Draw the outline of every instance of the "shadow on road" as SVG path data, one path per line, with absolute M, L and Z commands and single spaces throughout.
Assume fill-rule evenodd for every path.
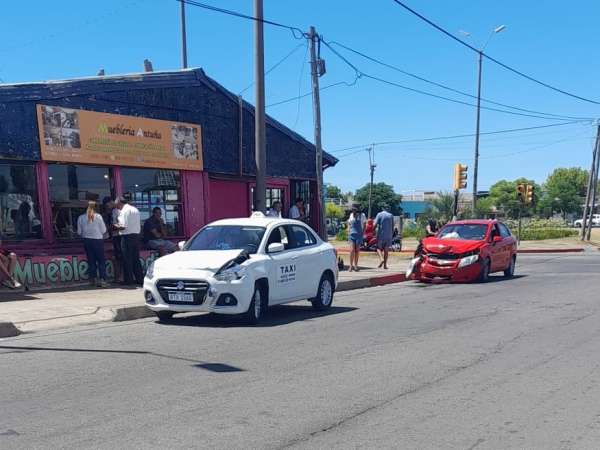
M 209 371 L 218 373 L 239 372 L 245 371 L 244 369 L 223 363 L 217 363 L 182 357 L 147 351 L 125 350 L 100 349 L 78 348 L 45 347 L 23 346 L 10 346 L 0 345 L 0 355 L 13 353 L 25 353 L 33 351 L 71 352 L 82 353 L 104 353 L 113 354 L 136 355 L 145 355 L 153 357 L 163 358 L 194 363 L 193 366 L 199 368 Z
M 359 309 L 354 307 L 345 307 L 333 306 L 327 310 L 323 311 L 314 310 L 311 306 L 284 305 L 270 307 L 267 315 L 256 327 L 271 327 L 284 325 L 300 321 L 312 320 L 317 318 L 336 314 L 347 313 Z M 169 321 L 161 322 L 160 325 L 169 326 L 215 327 L 227 328 L 230 327 L 247 327 L 243 319 L 239 317 L 215 314 L 202 314 L 182 317 L 175 317 Z

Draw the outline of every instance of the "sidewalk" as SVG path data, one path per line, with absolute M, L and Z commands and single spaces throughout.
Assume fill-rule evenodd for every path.
M 155 316 L 152 312 L 145 307 L 141 288 L 126 289 L 120 288 L 97 289 L 84 286 L 51 291 L 25 292 L 2 291 L 0 302 L 0 338 L 25 333 L 84 325 L 131 320 Z M 378 262 L 375 258 L 368 256 L 359 260 L 360 272 L 340 271 L 338 291 L 357 289 L 404 281 L 404 273 L 408 258 L 392 258 L 389 270 L 375 268 Z M 347 258 L 342 257 L 347 266 Z

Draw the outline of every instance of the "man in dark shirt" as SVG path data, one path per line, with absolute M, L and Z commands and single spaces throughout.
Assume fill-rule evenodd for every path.
M 167 235 L 166 226 L 162 220 L 162 211 L 160 207 L 153 208 L 151 217 L 145 221 L 143 229 L 143 239 L 146 246 L 150 249 L 158 251 L 160 256 L 164 256 L 165 254 L 172 253 L 177 250 L 177 246 L 172 242 L 165 239 Z

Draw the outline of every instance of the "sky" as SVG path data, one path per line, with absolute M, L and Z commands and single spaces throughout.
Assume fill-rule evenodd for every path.
M 151 59 L 155 70 L 173 70 L 181 67 L 181 55 L 179 3 L 175 0 L 121 0 L 48 2 L 44 0 L 30 0 L 25 8 L 20 2 L 2 2 L 2 26 L 0 30 L 0 82 L 11 83 L 95 76 L 101 67 L 109 75 L 143 71 L 143 59 Z M 487 54 L 540 80 L 580 96 L 600 101 L 597 79 L 600 67 L 597 55 L 597 19 L 600 15 L 600 2 L 593 0 L 565 1 L 479 0 L 405 0 L 409 6 L 478 48 L 496 26 L 505 25 L 506 29 L 492 38 L 486 49 Z M 350 192 L 369 182 L 369 161 L 366 149 L 371 143 L 414 140 L 475 133 L 476 108 L 442 100 L 363 77 L 356 79 L 356 71 L 323 45 L 320 56 L 326 60 L 327 72 L 320 80 L 321 86 L 341 83 L 321 92 L 323 149 L 341 159 L 336 167 L 326 170 L 324 180 Z M 264 0 L 264 18 L 306 30 L 313 24 L 327 42 L 338 42 L 408 72 L 473 95 L 476 91 L 478 55 L 435 30 L 390 0 Z M 480 142 L 479 189 L 484 190 L 500 179 L 529 178 L 541 183 L 557 167 L 590 166 L 596 126 L 591 120 L 514 133 L 483 135 Z M 200 68 L 230 90 L 253 102 L 253 22 L 187 5 L 188 66 Z M 375 145 L 375 181 L 392 184 L 397 192 L 451 190 L 454 163 L 468 164 L 470 186 L 475 138 L 466 138 Z M 265 66 L 266 70 L 290 55 L 266 76 L 267 113 L 312 141 L 314 140 L 311 96 L 278 105 L 269 105 L 310 92 L 310 73 L 306 43 L 286 29 L 265 25 Z M 600 107 L 553 91 L 518 76 L 488 61 L 483 62 L 482 97 L 499 103 L 547 113 L 587 118 L 600 117 Z M 475 100 L 432 86 L 333 46 L 363 73 L 401 85 L 471 103 Z M 481 132 L 556 124 L 566 122 L 481 110 Z M 252 15 L 253 0 L 202 0 L 206 3 Z

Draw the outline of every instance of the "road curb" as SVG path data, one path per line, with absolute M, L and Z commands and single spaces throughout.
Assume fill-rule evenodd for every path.
M 20 330 L 11 322 L 0 322 L 0 338 L 9 337 L 13 337 L 18 335 L 21 334 Z
M 577 253 L 586 251 L 584 248 L 562 248 L 560 249 L 556 248 L 551 249 L 521 249 L 517 251 L 517 253 L 524 254 L 533 254 L 540 253 L 538 254 L 549 253 Z
M 113 309 L 114 315 L 112 322 L 118 322 L 134 320 L 145 318 L 152 317 L 154 316 L 154 312 L 149 309 L 144 305 L 137 305 L 133 306 L 128 306 L 116 308 Z
M 379 286 L 407 281 L 404 273 L 394 273 L 396 274 L 385 275 L 361 279 L 343 281 L 339 281 L 336 291 L 340 292 L 366 288 Z

